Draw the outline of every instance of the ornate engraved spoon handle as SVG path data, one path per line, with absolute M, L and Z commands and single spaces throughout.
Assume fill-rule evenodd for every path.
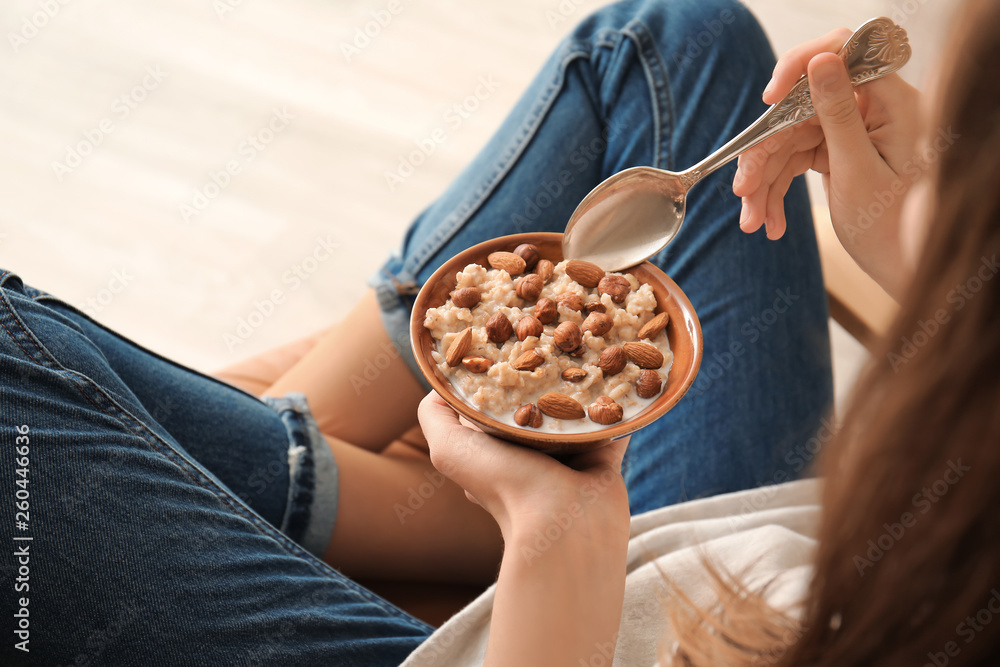
M 756 121 L 740 134 L 698 164 L 680 174 L 682 181 L 688 188 L 745 151 L 777 133 L 814 116 L 816 112 L 812 104 L 808 78 L 802 77 L 785 98 L 771 107 Z M 905 30 L 888 18 L 882 17 L 868 21 L 858 29 L 841 49 L 840 54 L 846 65 L 853 85 L 857 86 L 896 71 L 910 59 L 911 51 Z

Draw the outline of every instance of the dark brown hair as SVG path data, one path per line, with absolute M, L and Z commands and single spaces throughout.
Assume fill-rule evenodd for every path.
M 787 618 L 764 608 L 762 595 L 749 596 L 724 575 L 712 574 L 721 595 L 716 620 L 708 621 L 701 612 L 671 613 L 681 647 L 681 664 L 727 664 L 819 666 L 876 665 L 1000 665 L 1000 419 L 1000 159 L 1000 1 L 972 0 L 963 3 L 949 46 L 935 131 L 951 132 L 955 143 L 939 154 L 926 241 L 912 283 L 893 324 L 859 380 L 840 433 L 822 455 L 819 468 L 826 481 L 814 576 L 805 602 L 799 630 L 788 643 L 774 642 L 787 628 Z M 712 640 L 728 649 L 704 652 Z

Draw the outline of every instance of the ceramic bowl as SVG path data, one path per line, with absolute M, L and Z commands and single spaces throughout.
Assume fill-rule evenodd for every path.
M 456 284 L 456 275 L 469 264 L 477 263 L 488 268 L 487 257 L 491 252 L 512 251 L 523 242 L 537 245 L 541 258 L 557 263 L 562 261 L 562 234 L 537 232 L 505 236 L 478 244 L 458 254 L 443 264 L 430 278 L 417 295 L 410 320 L 411 338 L 414 354 L 421 370 L 434 390 L 455 410 L 489 434 L 548 453 L 572 453 L 581 451 L 634 432 L 658 419 L 675 406 L 693 383 L 700 365 L 702 354 L 702 334 L 700 324 L 690 302 L 678 285 L 654 265 L 644 262 L 625 271 L 653 288 L 658 304 L 657 312 L 666 311 L 670 316 L 667 335 L 674 358 L 662 392 L 654 401 L 642 411 L 616 424 L 585 433 L 559 433 L 543 432 L 500 422 L 467 403 L 453 390 L 450 380 L 441 373 L 431 355 L 436 343 L 423 323 L 427 309 L 442 306 L 448 299 Z

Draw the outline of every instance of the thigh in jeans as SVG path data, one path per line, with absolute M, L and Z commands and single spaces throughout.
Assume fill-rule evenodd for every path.
M 430 629 L 334 571 L 274 526 L 285 514 L 281 505 L 307 502 L 288 493 L 290 482 L 272 486 L 275 498 L 251 498 L 269 518 L 263 516 L 199 462 L 151 414 L 80 326 L 7 272 L 0 275 L 0 436 L 3 440 L 0 481 L 13 494 L 17 479 L 25 479 L 27 515 L 18 526 L 11 506 L 0 529 L 5 545 L 17 544 L 26 554 L 1 559 L 5 583 L 23 578 L 22 600 L 6 595 L 2 606 L 8 619 L 26 609 L 27 655 L 6 642 L 0 654 L 11 660 L 27 657 L 40 664 L 329 664 L 396 665 L 429 634 Z M 240 431 L 242 418 L 255 429 L 244 434 L 246 451 L 258 455 L 290 449 L 295 429 L 286 422 L 287 406 L 255 408 L 236 399 L 229 414 L 174 413 L 191 428 L 226 439 L 225 429 Z M 165 382 L 158 398 L 177 406 L 197 403 L 198 396 Z M 145 386 L 156 388 L 163 365 L 147 362 Z M 225 397 L 205 397 L 223 407 Z
M 525 231 L 561 231 L 576 205 L 599 181 L 629 166 L 649 165 L 678 171 L 695 163 L 747 126 L 766 108 L 759 98 L 775 60 L 762 30 L 747 9 L 733 0 L 628 0 L 600 10 L 583 22 L 558 48 L 492 140 L 449 189 L 412 224 L 399 251 L 374 279 L 386 326 L 404 356 L 412 363 L 406 327 L 414 293 L 440 264 L 463 249 L 488 238 Z M 634 513 L 682 500 L 781 481 L 802 471 L 787 462 L 815 431 L 831 401 L 832 387 L 825 296 L 804 181 L 798 178 L 785 200 L 790 229 L 780 241 L 768 242 L 761 233 L 749 238 L 738 229 L 739 201 L 731 192 L 734 163 L 708 177 L 691 192 L 684 230 L 667 249 L 651 259 L 686 290 L 700 317 L 705 339 L 703 368 L 696 387 L 669 415 L 634 436 L 624 467 Z

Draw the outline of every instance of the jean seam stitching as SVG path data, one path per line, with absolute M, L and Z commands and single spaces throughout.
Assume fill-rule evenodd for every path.
M 650 90 L 654 124 L 654 141 L 655 167 L 660 168 L 675 169 L 672 163 L 673 147 L 673 133 L 670 129 L 673 123 L 674 111 L 666 69 L 662 58 L 646 26 L 636 19 L 629 23 L 623 31 L 636 45 L 639 59 L 642 65 Z M 665 144 L 669 144 L 665 154 Z

